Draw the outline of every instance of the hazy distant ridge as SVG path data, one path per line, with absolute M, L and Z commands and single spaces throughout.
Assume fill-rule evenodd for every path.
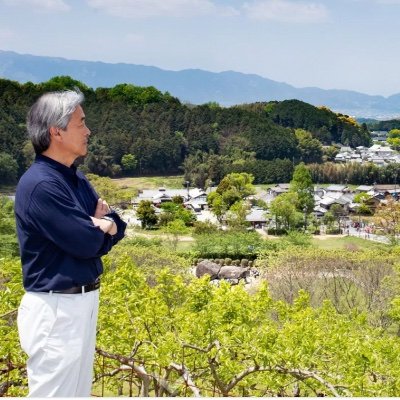
M 400 93 L 386 98 L 382 96 L 373 96 L 352 91 L 342 90 L 326 90 L 312 87 L 306 88 L 296 88 L 288 84 L 278 82 L 252 74 L 246 74 L 230 71 L 215 73 L 197 69 L 191 69 L 179 71 L 168 71 L 156 67 L 131 64 L 112 64 L 100 62 L 69 60 L 61 58 L 26 55 L 0 50 L 0 77 L 18 81 L 22 83 L 29 81 L 36 83 L 46 81 L 56 75 L 68 75 L 80 81 L 93 88 L 102 87 L 112 87 L 120 83 L 130 83 L 140 86 L 153 86 L 162 91 L 167 91 L 181 100 L 190 102 L 194 104 L 201 104 L 211 101 L 215 101 L 222 105 L 230 105 L 263 101 L 293 99 L 298 99 L 316 106 L 324 105 L 335 111 L 359 117 L 384 118 L 389 119 L 400 115 Z

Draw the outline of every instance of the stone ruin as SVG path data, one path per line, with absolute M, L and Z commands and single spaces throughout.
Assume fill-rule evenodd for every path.
M 203 260 L 198 262 L 194 270 L 196 277 L 200 278 L 205 275 L 210 275 L 210 281 L 215 284 L 218 284 L 220 280 L 224 280 L 234 285 L 238 284 L 242 280 L 244 280 L 245 284 L 251 283 L 251 281 L 259 276 L 259 273 L 257 269 L 250 265 L 245 266 L 231 265 L 222 265 L 213 261 L 209 260 Z

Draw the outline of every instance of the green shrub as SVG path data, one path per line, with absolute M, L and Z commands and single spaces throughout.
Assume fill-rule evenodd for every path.
M 249 260 L 247 259 L 242 259 L 240 263 L 240 264 L 243 268 L 248 267 L 249 263 Z

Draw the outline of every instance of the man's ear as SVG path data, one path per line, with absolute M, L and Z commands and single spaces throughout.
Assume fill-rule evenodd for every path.
M 57 140 L 61 139 L 60 130 L 59 128 L 52 126 L 49 130 L 50 135 L 50 139 Z

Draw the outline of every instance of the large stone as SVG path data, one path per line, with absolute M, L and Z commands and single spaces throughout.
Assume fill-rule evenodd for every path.
M 204 260 L 197 264 L 196 269 L 196 277 L 200 277 L 206 274 L 210 275 L 210 279 L 217 279 L 221 267 L 217 264 L 208 260 Z
M 249 273 L 248 269 L 236 266 L 222 266 L 218 274 L 218 278 L 221 279 L 238 279 L 245 278 Z

